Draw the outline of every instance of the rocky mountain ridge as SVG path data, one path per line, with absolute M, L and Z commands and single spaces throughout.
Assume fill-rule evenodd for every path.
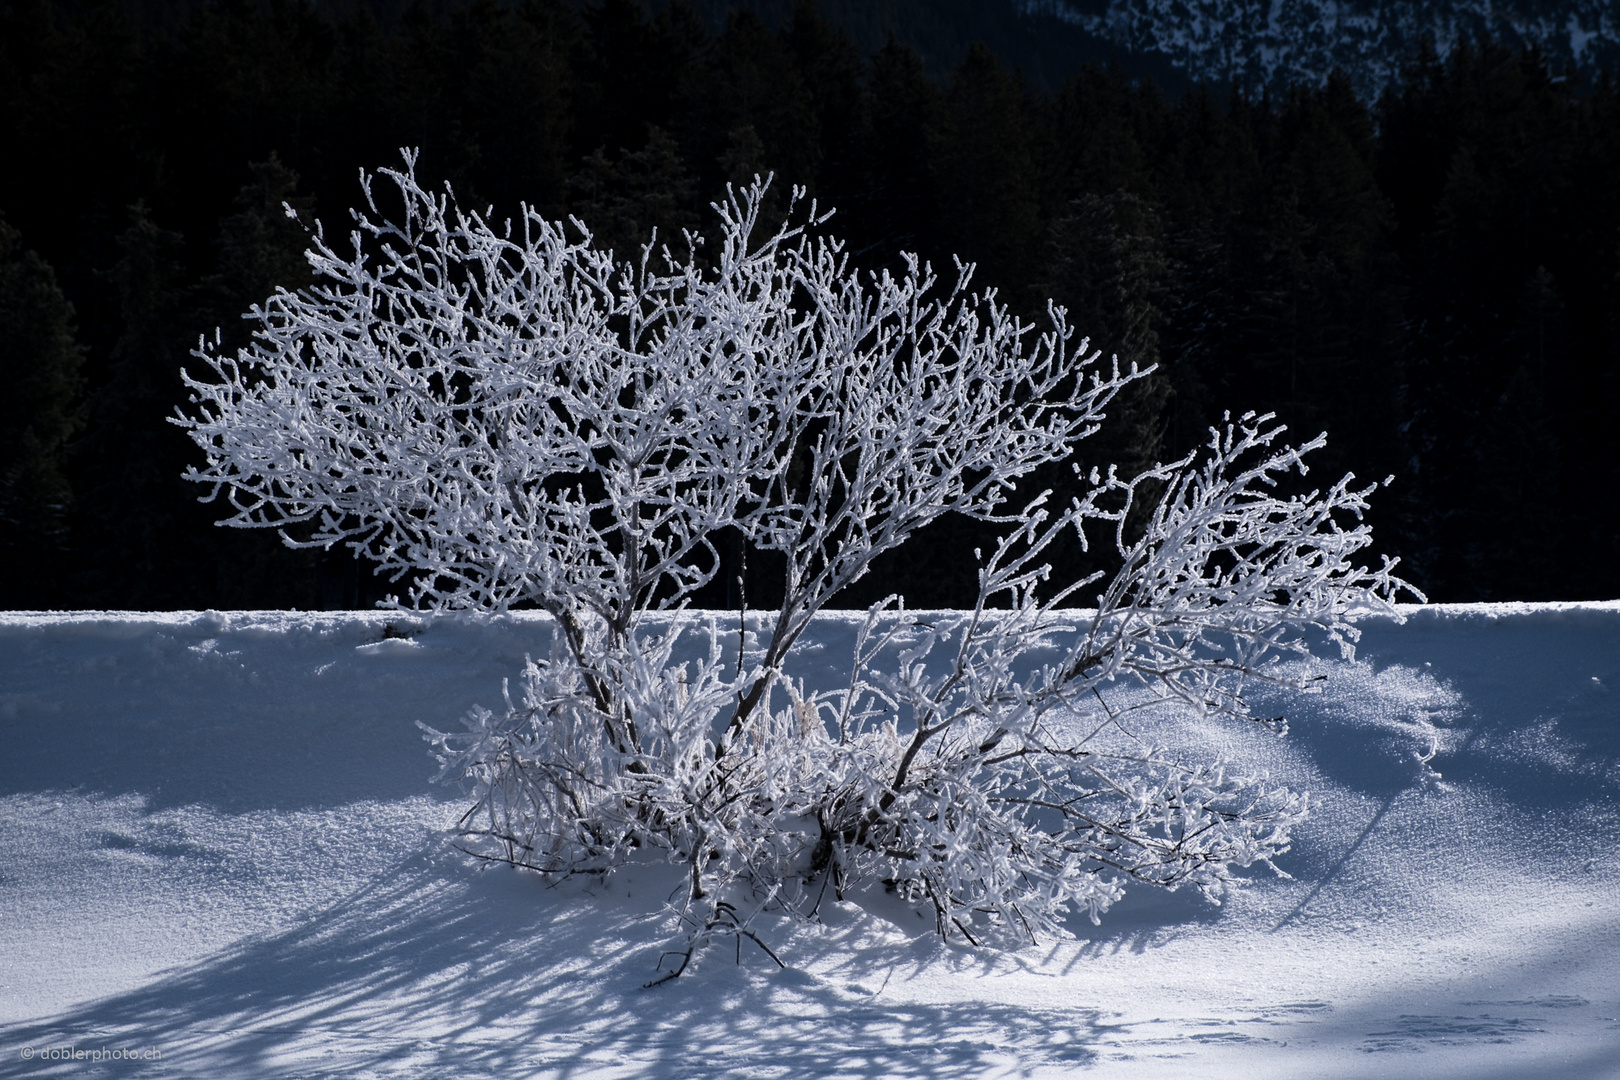
M 1343 70 L 1364 98 L 1374 98 L 1419 55 L 1427 38 L 1442 58 L 1458 45 L 1486 35 L 1509 46 L 1539 48 L 1552 69 L 1585 80 L 1604 70 L 1620 70 L 1620 7 L 1611 0 L 1032 0 L 1023 6 L 1030 15 L 1055 15 L 1132 52 L 1162 53 L 1195 80 L 1238 84 L 1253 90 L 1300 82 L 1320 84 L 1335 67 Z

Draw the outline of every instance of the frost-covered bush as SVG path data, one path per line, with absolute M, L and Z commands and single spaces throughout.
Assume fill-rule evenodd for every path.
M 320 284 L 254 308 L 256 342 L 231 357 L 204 343 L 187 428 L 208 458 L 190 477 L 228 493 L 232 525 L 280 527 L 289 544 L 349 544 L 406 577 L 414 606 L 499 612 L 520 603 L 550 612 L 554 638 L 500 711 L 473 710 L 460 733 L 429 732 L 447 777 L 471 781 L 474 803 L 461 824 L 468 851 L 552 874 L 599 873 L 656 852 L 686 867 L 684 964 L 715 935 L 753 935 L 750 914 L 770 905 L 812 916 L 825 894 L 883 885 L 932 910 L 942 935 L 1037 937 L 1079 910 L 1096 919 L 1132 881 L 1219 893 L 1233 869 L 1271 860 L 1307 809 L 1303 796 L 1133 738 L 1108 701 L 1120 686 L 1246 722 L 1245 681 L 1286 681 L 1279 658 L 1305 652 L 1309 635 L 1350 650 L 1357 616 L 1389 610 L 1398 579 L 1355 562 L 1371 538 L 1359 519 L 1369 492 L 1344 481 L 1304 496 L 1276 493 L 1321 440 L 1289 449 L 1268 416 L 1229 419 L 1202 451 L 1131 479 L 1092 470 L 1069 506 L 1017 494 L 1016 483 L 1095 432 L 1112 397 L 1140 372 L 1099 366 L 1054 307 L 1041 334 L 971 287 L 969 266 L 944 283 L 914 258 L 897 274 L 856 274 L 812 207 L 773 232 L 760 229 L 763 182 L 723 202 L 715 251 L 687 236 L 683 255 L 650 245 L 628 262 L 595 248 L 588 233 L 525 210 L 515 222 L 496 222 L 419 186 L 410 154 L 405 169 L 380 173 L 403 207 L 381 212 L 372 176 L 344 252 L 315 229 L 309 256 Z M 981 556 L 977 605 L 948 621 L 920 622 L 896 598 L 869 611 L 843 685 L 813 690 L 794 674 L 792 649 L 817 611 L 923 526 L 954 511 L 998 526 L 1000 541 Z M 748 648 L 682 609 L 720 571 L 723 534 L 784 564 L 782 600 Z M 1118 548 L 1117 573 L 1058 580 L 1045 555 L 1065 533 Z

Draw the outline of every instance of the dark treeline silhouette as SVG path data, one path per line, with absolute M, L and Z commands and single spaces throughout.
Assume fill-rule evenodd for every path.
M 1413 60 L 1402 82 L 1369 105 L 1342 78 L 1260 99 L 1209 86 L 1164 90 L 1138 66 L 1089 64 L 1051 90 L 1036 90 L 987 47 L 972 47 L 942 81 L 904 39 L 868 50 L 807 1 L 772 23 L 753 14 L 619 0 L 350 5 L 225 2 L 154 20 L 140 4 L 0 2 L 0 466 L 0 604 L 10 607 L 336 607 L 369 603 L 388 588 L 342 552 L 288 551 L 269 533 L 213 528 L 222 511 L 179 477 L 198 452 L 165 418 L 185 401 L 178 373 L 202 332 L 245 342 L 244 311 L 275 288 L 307 285 L 303 230 L 281 204 L 345 230 L 359 170 L 398 163 L 398 147 L 420 147 L 423 177 L 452 184 L 463 204 L 576 215 L 619 252 L 705 223 L 725 184 L 770 171 L 839 210 L 832 227 L 863 266 L 882 267 L 912 249 L 948 270 L 953 252 L 978 262 L 978 281 L 1033 318 L 1053 296 L 1104 352 L 1160 369 L 1114 408 L 1115 426 L 1082 447 L 1084 459 L 1136 469 L 1195 447 L 1226 411 L 1275 411 L 1299 439 L 1330 432 L 1310 479 L 1397 477 L 1375 500 L 1374 533 L 1432 599 L 1570 599 L 1620 596 L 1620 92 L 1612 78 L 1584 88 L 1550 74 L 1539 57 L 1484 42 Z M 976 529 L 947 521 L 877 568 L 852 602 L 903 590 L 914 607 L 970 601 Z M 1039 480 L 1064 492 L 1073 473 L 1057 468 Z

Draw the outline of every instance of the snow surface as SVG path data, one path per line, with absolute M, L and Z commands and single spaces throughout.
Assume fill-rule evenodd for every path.
M 660 867 L 637 868 L 603 882 L 548 883 L 528 873 L 469 865 L 443 834 L 461 808 L 456 792 L 427 784 L 434 767 L 414 721 L 445 727 L 473 703 L 497 704 L 501 684 L 545 638 L 537 618 L 418 621 L 377 613 L 29 614 L 0 617 L 0 1076 L 362 1077 L 989 1076 L 1210 1077 L 1620 1077 L 1620 604 L 1412 607 L 1407 624 L 1369 623 L 1358 661 L 1317 664 L 1329 677 L 1321 694 L 1276 701 L 1294 727 L 1289 737 L 1162 713 L 1137 722 L 1176 729 L 1176 744 L 1307 786 L 1321 805 L 1281 864 L 1291 881 L 1261 873 L 1218 908 L 1190 895 L 1133 891 L 1097 928 L 1077 920 L 1077 939 L 1004 952 L 939 943 L 927 921 L 878 897 L 832 906 L 819 927 L 763 917 L 757 926 L 790 967 L 780 971 L 761 952 L 710 950 L 695 974 L 646 991 L 669 931 L 661 907 L 672 881 Z M 800 657 L 830 676 L 847 658 L 854 621 L 823 617 Z M 41 1059 L 66 1049 L 158 1051 L 158 1061 Z M 1414 753 L 1433 745 L 1441 782 L 1427 781 Z

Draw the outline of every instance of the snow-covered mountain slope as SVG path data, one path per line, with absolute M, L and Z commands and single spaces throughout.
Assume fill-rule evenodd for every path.
M 426 782 L 434 768 L 414 721 L 444 725 L 476 701 L 491 704 L 543 634 L 534 617 L 431 622 L 407 639 L 385 636 L 383 614 L 0 615 L 0 1077 L 637 1077 L 728 1076 L 1471 1077 L 1620 1077 L 1620 604 L 1414 608 L 1407 624 L 1370 623 L 1357 662 L 1326 662 L 1323 693 L 1266 703 L 1294 722 L 1287 738 L 1166 713 L 1140 719 L 1172 744 L 1306 786 L 1321 804 L 1280 865 L 1292 878 L 1260 874 L 1218 908 L 1189 895 L 1137 891 L 1077 938 L 1009 952 L 940 944 L 926 921 L 878 896 L 828 906 L 823 926 L 762 918 L 761 931 L 791 966 L 781 971 L 759 953 L 710 950 L 695 974 L 645 991 L 670 932 L 662 904 L 673 883 L 656 867 L 557 886 L 520 872 L 474 867 L 445 841 L 460 801 Z M 855 622 L 833 614 L 802 644 L 807 664 L 830 676 L 848 655 Z M 1428 781 L 1412 754 L 1434 745 L 1441 782 Z
M 1345 71 L 1363 96 L 1374 97 L 1413 59 L 1424 36 L 1430 35 L 1442 57 L 1460 40 L 1472 40 L 1485 33 L 1508 45 L 1536 45 L 1557 72 L 1569 68 L 1588 76 L 1603 68 L 1620 69 L 1620 6 L 1612 0 L 1102 0 L 1031 0 L 1026 9 L 1055 13 L 1125 48 L 1165 54 L 1195 78 L 1220 83 L 1234 81 L 1253 89 L 1284 82 L 1321 83 L 1335 66 Z

